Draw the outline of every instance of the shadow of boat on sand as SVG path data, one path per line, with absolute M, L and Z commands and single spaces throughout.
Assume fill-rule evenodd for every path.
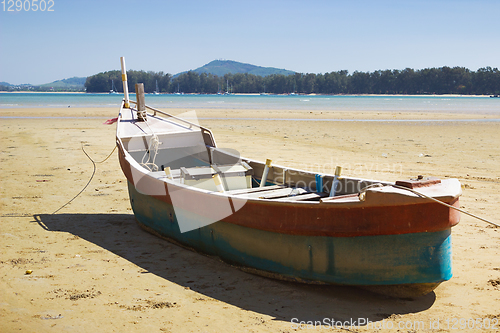
M 36 222 L 47 231 L 68 232 L 105 249 L 133 263 L 146 271 L 171 282 L 207 296 L 243 309 L 271 316 L 279 320 L 290 322 L 294 318 L 303 321 L 321 321 L 325 318 L 332 320 L 345 322 L 362 318 L 366 321 L 373 322 L 383 320 L 395 315 L 420 312 L 430 308 L 436 300 L 435 292 L 413 300 L 388 298 L 358 288 L 339 286 L 310 285 L 274 280 L 246 273 L 220 261 L 188 250 L 143 231 L 137 224 L 133 214 L 41 214 L 34 216 Z

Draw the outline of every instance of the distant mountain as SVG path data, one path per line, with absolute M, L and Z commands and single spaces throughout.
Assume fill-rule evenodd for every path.
M 0 86 L 10 86 L 12 85 L 6 82 L 0 82 Z
M 87 78 L 85 77 L 73 77 L 68 79 L 58 80 L 53 82 L 40 85 L 38 86 L 42 87 L 65 88 L 70 88 L 83 89 Z
M 191 70 L 199 74 L 204 73 L 208 73 L 219 76 L 223 76 L 226 74 L 230 73 L 234 74 L 239 73 L 246 73 L 255 75 L 260 76 L 266 76 L 274 74 L 278 74 L 287 75 L 295 74 L 295 72 L 293 71 L 271 67 L 263 67 L 239 62 L 230 60 L 215 60 L 203 66 L 193 70 Z M 187 72 L 183 72 L 175 75 L 176 76 Z

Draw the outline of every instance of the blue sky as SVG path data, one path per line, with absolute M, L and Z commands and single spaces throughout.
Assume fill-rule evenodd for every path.
M 484 66 L 500 67 L 500 44 L 498 40 L 500 29 L 500 0 L 370 1 L 359 0 L 343 1 L 237 1 L 216 1 L 104 0 L 94 1 L 54 0 L 53 12 L 7 11 L 8 0 L 5 9 L 0 3 L 0 80 L 15 84 L 27 83 L 38 84 L 75 76 L 87 76 L 103 71 L 119 69 L 119 57 L 125 55 L 128 69 L 162 71 L 173 74 L 198 67 L 219 58 L 265 66 L 278 67 L 305 73 L 322 73 L 341 70 L 373 71 L 380 69 L 394 69 L 460 66 L 475 70 Z

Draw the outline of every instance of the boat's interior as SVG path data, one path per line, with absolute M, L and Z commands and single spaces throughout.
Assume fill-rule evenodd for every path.
M 133 112 L 127 117 L 126 112 L 122 112 L 117 137 L 134 160 L 147 170 L 148 175 L 157 179 L 186 185 L 208 191 L 217 191 L 248 198 L 259 199 L 315 202 L 334 201 L 358 201 L 358 193 L 367 186 L 381 182 L 345 177 L 337 177 L 332 174 L 321 174 L 274 165 L 269 161 L 265 163 L 240 157 L 238 151 L 217 148 L 212 134 L 209 130 L 179 118 L 167 118 L 149 115 L 146 122 L 135 121 Z M 217 186 L 217 174 L 222 184 Z M 335 184 L 333 192 L 331 184 Z

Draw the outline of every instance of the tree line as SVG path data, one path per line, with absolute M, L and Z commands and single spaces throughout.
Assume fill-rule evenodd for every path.
M 469 95 L 473 94 L 484 95 L 500 93 L 500 71 L 496 68 L 487 67 L 472 71 L 463 67 L 449 67 L 445 67 L 416 70 L 409 68 L 402 70 L 380 70 L 372 72 L 362 72 L 356 71 L 351 74 L 346 70 L 321 74 L 305 73 L 297 73 L 290 75 L 275 74 L 263 77 L 251 74 L 228 74 L 221 76 L 191 71 L 175 76 L 161 72 L 127 70 L 129 91 L 135 92 L 135 83 L 143 83 L 145 92 L 150 93 L 155 91 L 157 85 L 160 93 L 199 93 L 214 94 L 219 92 L 242 93 L 260 93 L 264 92 L 274 94 L 298 93 L 309 94 L 313 93 L 320 94 L 458 94 Z M 107 71 L 88 77 L 85 84 L 86 91 L 92 93 L 109 92 L 113 81 L 118 92 L 123 92 L 120 71 Z

